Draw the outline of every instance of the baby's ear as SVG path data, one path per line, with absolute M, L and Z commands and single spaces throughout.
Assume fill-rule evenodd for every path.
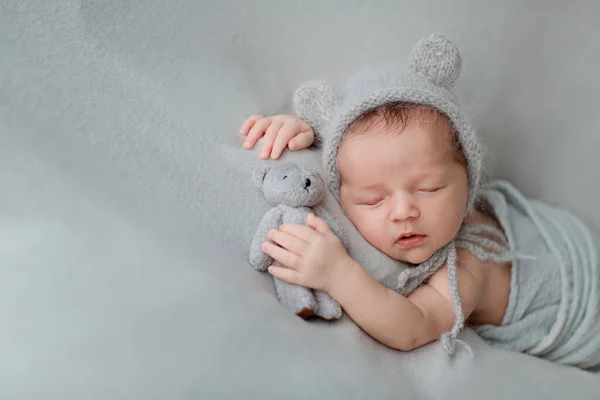
M 449 90 L 454 86 L 460 74 L 462 65 L 462 59 L 458 49 L 450 40 L 440 34 L 435 34 L 422 39 L 416 44 L 411 57 L 410 67 L 413 72 L 419 73 L 425 76 L 432 82 Z
M 263 183 L 266 175 L 271 168 L 272 167 L 266 166 L 261 166 L 256 169 L 255 170 L 253 174 L 253 180 L 255 184 L 257 187 L 262 189 Z
M 293 100 L 295 114 L 304 120 L 313 128 L 316 137 L 315 144 L 318 146 L 322 140 L 321 133 L 331 119 L 335 108 L 339 105 L 340 101 L 331 87 L 325 81 L 311 81 L 302 85 L 295 91 Z

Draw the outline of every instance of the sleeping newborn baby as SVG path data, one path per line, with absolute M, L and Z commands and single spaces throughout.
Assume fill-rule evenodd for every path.
M 306 225 L 283 225 L 269 234 L 272 243 L 264 243 L 262 250 L 285 266 L 268 268 L 273 277 L 329 293 L 361 328 L 378 341 L 392 348 L 408 351 L 440 338 L 449 354 L 454 354 L 457 344 L 468 346 L 457 338 L 465 323 L 491 344 L 582 368 L 600 366 L 600 236 L 569 212 L 523 196 L 519 190 L 503 180 L 481 183 L 482 153 L 474 130 L 465 118 L 451 90 L 459 76 L 462 60 L 457 48 L 444 36 L 435 35 L 422 39 L 413 50 L 409 71 L 363 71 L 350 80 L 339 97 L 325 82 L 310 82 L 297 89 L 294 100 L 297 116 L 251 117 L 242 124 L 241 133 L 246 136 L 244 147 L 252 149 L 263 135 L 260 157 L 277 159 L 285 149 L 298 150 L 315 144 L 323 147 L 323 172 L 332 193 L 363 238 L 387 256 L 410 265 L 400 276 L 396 290 L 385 288 L 352 259 L 324 221 L 310 214 Z

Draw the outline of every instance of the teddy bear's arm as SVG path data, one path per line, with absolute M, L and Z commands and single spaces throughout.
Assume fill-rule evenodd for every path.
M 268 234 L 269 230 L 277 228 L 282 224 L 282 210 L 278 207 L 274 207 L 265 214 L 261 220 L 250 246 L 249 260 L 252 267 L 259 271 L 266 271 L 273 261 L 271 257 L 262 251 L 261 247 L 263 242 L 269 241 Z
M 331 213 L 321 206 L 314 206 L 313 211 L 316 215 L 324 220 L 330 227 L 333 232 L 340 240 L 345 248 L 347 249 L 348 242 L 346 237 L 343 231 Z

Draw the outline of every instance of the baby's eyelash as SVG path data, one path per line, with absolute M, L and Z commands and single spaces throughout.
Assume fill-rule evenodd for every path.
M 444 188 L 446 186 L 439 186 L 441 187 L 427 188 L 419 189 L 419 191 L 423 192 L 432 193 L 436 192 Z
M 383 201 L 383 197 L 379 198 L 375 198 L 377 199 L 361 202 L 361 204 L 369 206 L 375 205 Z

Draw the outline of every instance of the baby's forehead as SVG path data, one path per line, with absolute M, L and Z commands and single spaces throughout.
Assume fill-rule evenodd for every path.
M 342 171 L 346 170 L 355 171 L 366 167 L 371 164 L 378 165 L 386 164 L 390 167 L 410 167 L 414 165 L 423 169 L 445 167 L 458 161 L 466 168 L 466 163 L 453 132 L 446 127 L 435 123 L 430 124 L 414 123 L 402 127 L 380 124 L 364 130 L 359 134 L 350 135 L 342 140 L 338 153 L 338 166 Z
M 409 159 L 416 158 L 423 160 L 428 160 L 432 163 L 444 163 L 449 161 L 447 157 L 456 150 L 452 134 L 446 131 L 433 127 L 429 128 L 416 126 L 408 126 L 401 130 L 393 127 L 381 127 L 362 132 L 360 135 L 352 135 L 342 140 L 338 153 L 338 158 L 354 160 L 376 155 Z M 347 152 L 349 156 L 345 157 Z
M 400 133 L 392 132 L 366 133 L 343 141 L 338 153 L 338 168 L 342 183 L 355 184 L 362 186 L 369 182 L 378 180 L 383 178 L 416 181 L 443 176 L 457 160 L 449 136 L 408 127 Z

